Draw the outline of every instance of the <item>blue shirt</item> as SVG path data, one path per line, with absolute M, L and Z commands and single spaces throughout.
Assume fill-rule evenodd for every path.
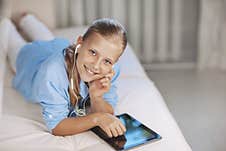
M 20 51 L 17 57 L 16 64 L 16 74 L 13 80 L 13 87 L 23 95 L 27 101 L 41 104 L 43 117 L 50 132 L 54 129 L 59 122 L 64 119 L 67 118 L 70 111 L 70 106 L 71 106 L 69 93 L 68 92 L 69 82 L 66 70 L 66 66 L 64 58 L 65 55 L 63 49 L 69 46 L 69 41 L 65 39 L 57 38 L 50 41 L 35 41 L 24 46 Z M 107 101 L 114 108 L 118 100 L 118 97 L 116 92 L 117 88 L 116 84 L 116 80 L 120 74 L 119 65 L 116 63 L 113 69 L 116 72 L 111 81 L 111 87 L 109 91 L 103 95 L 103 99 Z M 82 79 L 80 82 L 80 94 L 84 99 L 88 94 L 88 88 L 85 83 Z

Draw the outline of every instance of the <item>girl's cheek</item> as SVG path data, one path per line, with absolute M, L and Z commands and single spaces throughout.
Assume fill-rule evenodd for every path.
M 84 61 L 91 64 L 94 64 L 96 61 L 94 58 L 90 57 L 85 57 Z

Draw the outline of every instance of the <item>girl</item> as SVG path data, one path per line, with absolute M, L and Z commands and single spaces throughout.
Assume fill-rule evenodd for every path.
M 48 129 L 54 135 L 62 136 L 71 135 L 83 132 L 93 127 L 98 126 L 105 131 L 109 137 L 116 137 L 123 134 L 126 130 L 124 125 L 114 115 L 114 108 L 117 102 L 116 85 L 115 83 L 119 75 L 119 68 L 116 62 L 122 54 L 127 44 L 126 32 L 120 23 L 112 19 L 100 19 L 93 22 L 83 36 L 79 36 L 76 42 L 70 45 L 68 40 L 59 38 L 55 38 L 45 25 L 32 15 L 26 14 L 20 20 L 18 26 L 33 42 L 27 43 L 17 31 L 13 23 L 8 19 L 3 19 L 0 25 L 0 30 L 4 28 L 8 30 L 8 55 L 10 63 L 15 73 L 13 81 L 13 87 L 23 95 L 26 100 L 42 105 L 42 114 Z M 87 103 L 89 106 L 89 110 L 87 110 Z

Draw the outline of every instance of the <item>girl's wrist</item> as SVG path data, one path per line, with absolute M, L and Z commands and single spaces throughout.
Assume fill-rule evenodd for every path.
M 92 102 L 98 101 L 102 100 L 102 96 L 92 96 L 91 94 L 90 98 Z
M 91 122 L 92 122 L 94 126 L 99 126 L 99 120 L 100 114 L 98 113 L 91 113 L 93 114 L 89 114 Z

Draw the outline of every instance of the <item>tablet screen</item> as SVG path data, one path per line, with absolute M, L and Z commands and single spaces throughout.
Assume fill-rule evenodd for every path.
M 161 136 L 141 123 L 134 118 L 127 114 L 122 114 L 117 116 L 125 126 L 126 127 L 126 131 L 124 135 L 116 137 L 110 138 L 109 139 L 106 135 L 100 128 L 96 127 L 95 127 L 93 131 L 100 137 L 117 150 L 126 150 L 151 141 L 161 139 Z

